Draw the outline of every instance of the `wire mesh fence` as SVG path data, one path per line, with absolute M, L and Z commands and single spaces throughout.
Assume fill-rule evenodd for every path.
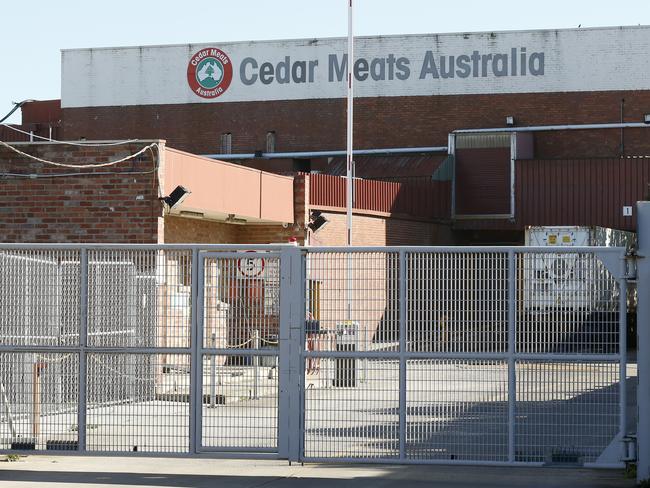
M 79 359 L 77 353 L 26 353 L 0 353 L 0 443 L 0 449 L 55 450 L 77 450 L 77 422 L 79 371 Z
M 506 361 L 472 360 L 411 359 L 407 362 L 406 439 L 406 454 L 408 458 L 422 460 L 432 459 L 454 461 L 508 461 L 508 369 Z
M 618 387 L 619 373 L 619 363 L 611 361 L 570 361 L 566 362 L 540 361 L 518 361 L 516 367 L 517 381 L 516 430 L 517 459 L 521 461 L 534 461 L 548 463 L 581 463 L 595 462 L 619 431 L 619 416 L 620 392 Z
M 189 453 L 212 452 L 266 453 L 295 459 L 495 463 L 600 463 L 626 428 L 625 273 L 615 264 L 622 262 L 622 250 L 511 248 L 385 248 L 351 249 L 270 248 L 247 252 L 233 247 L 133 246 L 74 246 L 55 248 L 0 248 L 0 450 L 71 450 L 107 453 Z
M 90 353 L 88 357 L 87 371 L 86 449 L 90 451 L 123 452 L 183 453 L 189 451 L 189 414 L 190 396 L 189 385 L 190 377 L 186 368 L 182 366 L 189 363 L 188 355 L 164 354 Z
M 407 342 L 409 350 L 429 352 L 465 352 L 469 353 L 504 352 L 507 348 L 508 312 L 508 252 L 438 252 L 416 252 L 407 254 L 406 271 Z
M 0 251 L 0 291 L 0 344 L 9 345 L 55 346 L 78 344 L 78 301 L 73 297 L 78 297 L 79 284 L 78 277 L 70 276 L 67 271 L 72 267 L 78 271 L 79 251 L 72 250 L 42 250 L 38 251 L 24 250 Z M 66 293 L 70 288 L 74 288 L 74 294 Z
M 228 356 L 205 355 L 203 359 L 201 423 L 202 446 L 207 449 L 225 448 L 246 451 L 260 451 L 277 449 L 278 442 L 278 387 L 277 356 L 240 355 L 239 365 L 229 365 Z
M 331 384 L 321 388 L 308 380 L 305 388 L 304 453 L 307 458 L 365 458 L 392 460 L 399 459 L 399 362 L 394 360 L 372 358 L 367 361 L 364 379 L 357 377 L 358 363 L 362 360 L 355 357 L 334 357 L 322 360 L 320 372 L 332 378 Z
M 625 331 L 624 302 L 620 285 L 625 273 L 611 263 L 622 263 L 621 250 L 609 250 L 616 261 L 598 255 L 595 250 L 536 250 L 505 248 L 402 249 L 389 252 L 307 250 L 306 316 L 320 321 L 314 347 L 307 329 L 305 348 L 305 417 L 304 456 L 309 459 L 399 459 L 405 462 L 521 462 L 586 464 L 598 461 L 624 427 L 622 400 L 625 385 L 619 367 L 626 360 L 619 343 Z

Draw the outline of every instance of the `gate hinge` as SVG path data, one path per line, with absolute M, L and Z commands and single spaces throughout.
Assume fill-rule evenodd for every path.
M 637 254 L 637 249 L 633 248 L 625 254 L 624 258 L 625 262 L 625 273 L 624 277 L 628 282 L 632 283 L 636 283 L 637 273 L 637 259 L 643 259 L 644 257 Z
M 632 463 L 637 461 L 637 438 L 636 434 L 628 434 L 622 438 L 625 448 L 625 457 L 621 460 L 626 463 Z

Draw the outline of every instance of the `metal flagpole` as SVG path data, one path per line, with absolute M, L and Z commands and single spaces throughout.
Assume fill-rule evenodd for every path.
M 348 53 L 347 60 L 348 71 L 347 75 L 348 79 L 347 100 L 347 148 L 346 152 L 347 160 L 347 171 L 346 175 L 347 187 L 347 244 L 349 247 L 352 243 L 352 216 L 353 194 L 353 64 L 354 60 L 353 53 L 353 0 L 348 0 Z
M 352 217 L 353 195 L 353 87 L 353 75 L 354 61 L 353 38 L 353 0 L 348 0 L 348 33 L 347 76 L 348 80 L 347 93 L 347 140 L 346 157 L 347 161 L 346 184 L 347 228 L 347 246 L 352 246 Z M 348 253 L 347 262 L 347 321 L 351 320 L 352 282 L 351 271 L 351 255 Z M 348 322 L 348 326 L 352 325 Z

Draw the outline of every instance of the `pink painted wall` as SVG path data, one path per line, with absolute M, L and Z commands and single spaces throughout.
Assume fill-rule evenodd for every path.
M 238 217 L 257 219 L 273 222 L 290 223 L 294 221 L 293 208 L 293 178 L 268 173 L 258 170 L 198 156 L 169 148 L 165 148 L 164 175 L 164 190 L 167 195 L 178 185 L 184 186 L 192 192 L 177 210 L 184 210 L 214 214 L 234 214 Z

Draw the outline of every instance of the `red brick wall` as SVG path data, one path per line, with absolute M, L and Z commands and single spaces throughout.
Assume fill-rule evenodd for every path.
M 328 150 L 345 148 L 345 99 L 308 100 L 113 107 L 63 109 L 65 138 L 74 139 L 84 136 L 89 139 L 154 138 L 165 138 L 172 147 L 200 154 L 221 152 L 220 133 L 231 132 L 233 152 L 250 152 L 264 149 L 267 131 L 276 131 L 276 151 Z M 625 97 L 625 120 L 640 122 L 644 113 L 650 113 L 650 91 L 609 91 L 605 92 L 588 92 L 402 97 L 359 98 L 355 100 L 355 147 L 368 148 L 447 145 L 447 133 L 455 129 L 505 126 L 505 116 L 513 115 L 518 126 L 534 125 L 615 122 L 620 121 L 620 100 Z M 618 130 L 536 134 L 536 158 L 589 157 L 610 157 L 619 155 L 620 134 Z M 650 150 L 650 138 L 644 129 L 626 129 L 625 136 L 627 154 L 647 154 Z
M 390 246 L 407 245 L 442 245 L 451 243 L 451 235 L 448 227 L 431 223 L 366 215 L 354 215 L 352 226 L 352 245 L 357 246 L 381 246 L 386 245 Z M 317 232 L 310 235 L 309 243 L 313 246 L 346 246 L 346 213 L 329 212 L 322 212 L 328 223 Z
M 6 148 L 0 148 L 0 242 L 82 243 L 157 243 L 158 220 L 161 210 L 158 195 L 155 168 L 154 153 L 148 151 L 136 159 L 109 167 L 80 170 L 50 166 L 19 155 Z M 22 151 L 45 159 L 75 164 L 106 162 L 124 157 L 143 147 L 144 143 L 97 148 L 68 146 L 45 143 L 16 145 Z M 35 179 L 9 175 L 38 175 Z M 136 174 L 131 172 L 149 172 L 146 174 Z
M 165 219 L 164 230 L 164 243 L 210 243 L 214 244 L 227 243 L 257 244 L 280 243 L 287 243 L 290 237 L 297 237 L 299 245 L 303 243 L 300 232 L 296 232 L 294 226 L 289 226 L 285 228 L 281 225 L 251 224 L 235 224 L 167 215 Z
M 236 225 L 219 222 L 214 222 L 197 219 L 167 215 L 164 219 L 164 243 L 211 243 L 215 244 L 236 242 L 237 229 Z

